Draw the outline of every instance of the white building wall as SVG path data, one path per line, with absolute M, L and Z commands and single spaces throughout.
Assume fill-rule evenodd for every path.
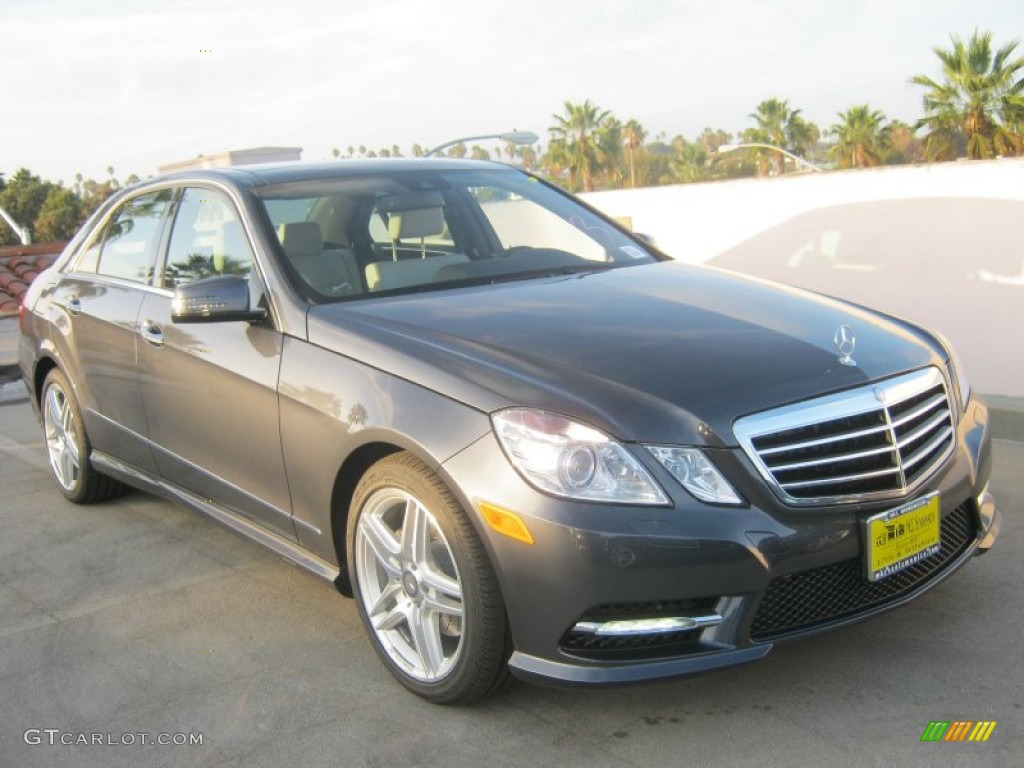
M 661 249 L 681 261 L 727 267 L 827 293 L 923 322 L 947 335 L 957 348 L 977 392 L 1024 398 L 1024 159 L 884 168 L 589 193 L 582 197 L 612 217 L 631 217 L 633 230 L 653 236 Z

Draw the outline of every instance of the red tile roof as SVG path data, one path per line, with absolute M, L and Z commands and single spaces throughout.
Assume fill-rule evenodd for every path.
M 51 265 L 62 250 L 66 243 L 59 242 L 34 245 L 6 247 L 0 248 L 0 317 L 16 315 L 24 292 L 39 273 Z

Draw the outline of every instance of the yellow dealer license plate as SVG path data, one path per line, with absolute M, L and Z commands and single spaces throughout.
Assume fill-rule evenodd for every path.
M 898 507 L 868 518 L 866 522 L 866 568 L 868 580 L 873 582 L 883 579 L 939 552 L 940 548 L 940 494 L 936 492 Z

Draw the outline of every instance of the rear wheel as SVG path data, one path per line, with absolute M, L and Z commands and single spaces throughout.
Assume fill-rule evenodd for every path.
M 409 453 L 398 453 L 379 461 L 363 476 L 354 494 L 348 528 L 349 566 L 359 613 L 378 654 L 395 677 L 412 692 L 437 703 L 466 703 L 478 699 L 502 683 L 507 678 L 508 637 L 505 613 L 496 578 L 483 547 L 464 511 L 435 473 Z
M 85 429 L 80 410 L 67 377 L 58 369 L 53 369 L 47 376 L 44 382 L 41 401 L 41 407 L 47 455 L 53 477 L 58 488 L 66 498 L 75 503 L 90 504 L 121 494 L 125 488 L 121 483 L 95 470 L 88 461 L 91 448 Z

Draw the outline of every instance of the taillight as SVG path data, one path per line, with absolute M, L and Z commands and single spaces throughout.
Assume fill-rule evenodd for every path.
M 26 324 L 26 308 L 23 297 L 22 301 L 19 303 L 18 314 L 19 328 L 22 333 L 26 332 L 25 322 Z

